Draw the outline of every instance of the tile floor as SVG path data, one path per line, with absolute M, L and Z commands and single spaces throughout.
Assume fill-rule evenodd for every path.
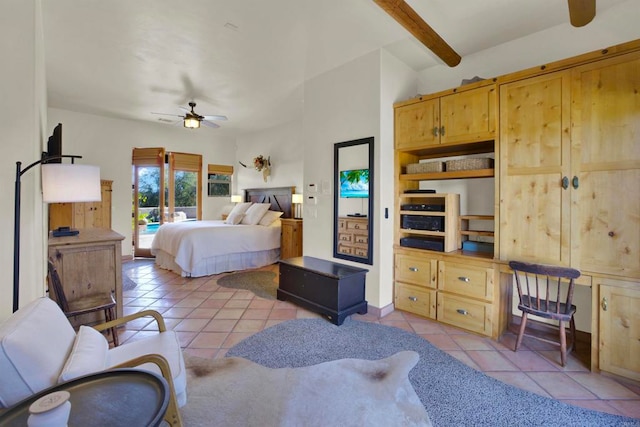
M 504 382 L 529 391 L 576 405 L 614 414 L 620 414 L 640 419 L 640 383 L 591 373 L 582 361 L 589 350 L 578 348 L 578 354 L 572 353 L 563 369 L 559 364 L 559 347 L 526 337 L 519 352 L 512 352 L 515 335 L 508 333 L 498 342 L 404 312 L 396 311 L 381 319 L 368 315 L 354 315 L 356 319 L 394 326 L 419 335 L 437 347 L 470 366 Z M 158 268 L 149 260 L 136 260 L 123 263 L 123 274 L 136 283 L 135 288 L 124 291 L 124 314 L 130 314 L 149 307 L 163 313 L 168 328 L 177 331 L 184 351 L 197 356 L 211 358 L 224 357 L 228 349 L 245 338 L 268 327 L 289 319 L 317 317 L 317 315 L 287 302 L 261 299 L 250 292 L 219 287 L 216 282 L 221 275 L 198 278 L 182 278 L 173 273 Z M 119 331 L 121 342 L 136 339 L 154 331 L 150 320 L 129 323 L 126 328 Z M 277 273 L 278 265 L 262 268 Z

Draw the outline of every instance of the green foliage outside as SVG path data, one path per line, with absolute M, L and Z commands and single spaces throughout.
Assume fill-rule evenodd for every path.
M 159 168 L 152 167 L 150 168 L 141 168 L 139 173 L 138 194 L 138 206 L 142 208 L 151 207 L 158 208 L 159 204 L 159 192 L 160 172 Z M 176 171 L 175 176 L 175 207 L 188 207 L 197 205 L 197 173 L 191 172 Z M 144 218 L 152 222 L 158 222 L 159 218 L 159 214 L 158 209 L 155 209 Z M 168 197 L 168 190 L 165 185 L 165 201 Z

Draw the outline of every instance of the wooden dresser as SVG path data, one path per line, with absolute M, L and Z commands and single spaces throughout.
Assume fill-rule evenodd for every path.
M 368 217 L 338 217 L 338 252 L 344 254 L 368 258 L 368 241 L 369 237 L 368 226 Z
M 298 219 L 287 218 L 285 219 L 281 219 L 282 228 L 281 235 L 281 254 L 280 258 L 283 259 L 302 256 L 303 248 L 303 242 L 302 238 L 303 232 L 303 219 Z
M 66 297 L 70 302 L 85 295 L 102 291 L 106 293 L 110 292 L 114 294 L 117 304 L 117 317 L 123 316 L 122 294 L 121 242 L 125 237 L 114 231 L 100 228 L 91 228 L 89 229 L 80 229 L 80 233 L 76 236 L 54 237 L 50 234 L 48 244 L 48 256 L 53 260 L 63 285 Z M 91 323 L 96 317 L 92 314 L 85 318 L 78 316 L 78 324 Z M 49 297 L 55 298 L 54 294 Z

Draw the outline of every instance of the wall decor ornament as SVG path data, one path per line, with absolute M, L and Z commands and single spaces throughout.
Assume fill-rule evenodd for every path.
M 263 155 L 258 155 L 260 156 L 255 157 L 253 161 L 254 167 L 258 172 L 262 171 L 264 181 L 267 182 L 267 179 L 270 174 L 271 165 L 270 160 L 270 156 L 265 159 Z

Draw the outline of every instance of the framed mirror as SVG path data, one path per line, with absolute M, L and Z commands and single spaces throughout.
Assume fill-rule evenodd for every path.
M 334 144 L 334 257 L 367 264 L 373 264 L 374 165 L 374 137 L 368 137 Z

